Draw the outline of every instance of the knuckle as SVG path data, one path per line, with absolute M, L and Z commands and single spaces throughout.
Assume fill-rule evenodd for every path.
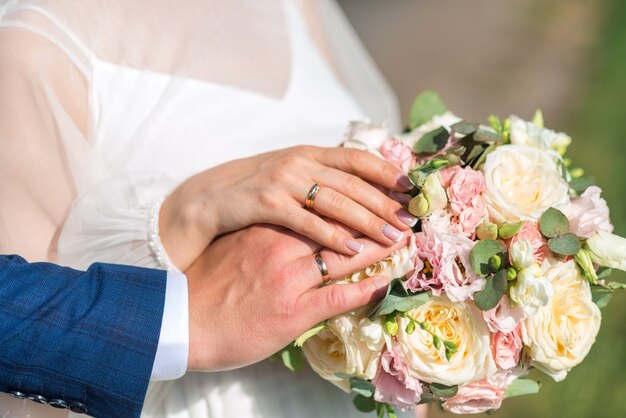
M 348 205 L 348 199 L 344 196 L 338 193 L 332 193 L 330 197 L 330 205 L 334 208 L 332 209 L 342 211 L 347 209 Z
M 319 229 L 320 225 L 320 220 L 314 215 L 309 215 L 302 220 L 301 227 L 302 232 L 306 235 L 309 236 L 315 233 Z
M 366 227 L 368 231 L 375 232 L 376 234 L 381 233 L 383 228 L 384 222 L 377 217 L 372 215 L 371 214 L 368 218 L 367 222 Z
M 273 189 L 269 188 L 265 188 L 258 192 L 258 203 L 261 208 L 267 209 L 273 212 L 273 211 L 277 209 L 279 205 L 277 205 L 277 200 Z
M 357 149 L 351 148 L 346 148 L 344 156 L 346 162 L 349 166 L 354 167 L 361 165 L 364 161 L 363 151 Z
M 381 170 L 381 177 L 387 186 L 394 186 L 396 183 L 396 178 L 398 174 L 398 168 L 393 165 L 389 163 L 385 163 Z
M 344 186 L 346 190 L 359 190 L 363 188 L 364 182 L 359 178 L 355 176 L 349 176 L 345 179 Z
M 346 298 L 344 292 L 339 285 L 332 285 L 328 287 L 327 300 L 326 302 L 328 307 L 332 309 L 341 309 L 345 306 Z

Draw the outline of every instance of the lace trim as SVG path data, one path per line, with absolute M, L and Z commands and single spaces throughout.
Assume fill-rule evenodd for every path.
M 177 271 L 178 270 L 171 261 L 160 239 L 159 232 L 159 215 L 161 206 L 166 198 L 162 197 L 151 205 L 148 214 L 148 246 L 158 265 L 161 268 L 168 271 L 172 270 Z

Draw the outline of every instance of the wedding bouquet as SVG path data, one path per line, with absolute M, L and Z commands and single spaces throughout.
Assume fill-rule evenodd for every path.
M 600 190 L 565 155 L 571 137 L 545 128 L 539 110 L 530 122 L 513 115 L 503 121 L 492 115 L 486 125 L 465 121 L 448 112 L 435 92 L 425 92 L 414 101 L 407 132 L 389 137 L 385 126 L 353 121 L 344 146 L 365 149 L 405 169 L 416 188 L 401 198 L 418 220 L 408 245 L 381 261 L 340 281 L 348 284 L 376 274 L 393 278 L 385 297 L 373 306 L 329 319 L 307 332 L 282 354 L 287 366 L 294 368 L 301 353 L 320 376 L 348 392 L 356 392 L 355 405 L 360 410 L 394 418 L 393 405 L 404 410 L 422 403 L 439 402 L 445 410 L 455 413 L 476 413 L 498 409 L 505 398 L 536 393 L 540 384 L 525 377 L 533 367 L 560 382 L 588 354 L 600 328 L 601 312 L 613 291 L 626 285 L 605 281 L 613 267 L 626 271 L 626 239 L 613 235 L 608 208 Z

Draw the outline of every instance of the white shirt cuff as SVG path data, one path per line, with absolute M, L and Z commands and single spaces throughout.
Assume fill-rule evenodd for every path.
M 172 380 L 182 377 L 186 372 L 188 360 L 189 336 L 189 322 L 187 278 L 183 273 L 169 271 L 167 277 L 164 309 L 160 335 L 151 377 L 151 380 Z

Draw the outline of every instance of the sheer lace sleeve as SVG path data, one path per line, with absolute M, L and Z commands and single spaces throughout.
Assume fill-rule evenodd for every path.
M 163 197 L 176 187 L 176 182 L 160 173 L 133 173 L 111 176 L 97 155 L 90 132 L 88 61 L 67 46 L 72 44 L 42 15 L 29 9 L 22 9 L 2 18 L 0 24 L 0 145 L 0 252 L 5 253 L 18 253 L 32 260 L 49 260 L 84 269 L 94 261 L 122 263 L 149 267 L 172 268 L 158 237 L 158 210 Z

